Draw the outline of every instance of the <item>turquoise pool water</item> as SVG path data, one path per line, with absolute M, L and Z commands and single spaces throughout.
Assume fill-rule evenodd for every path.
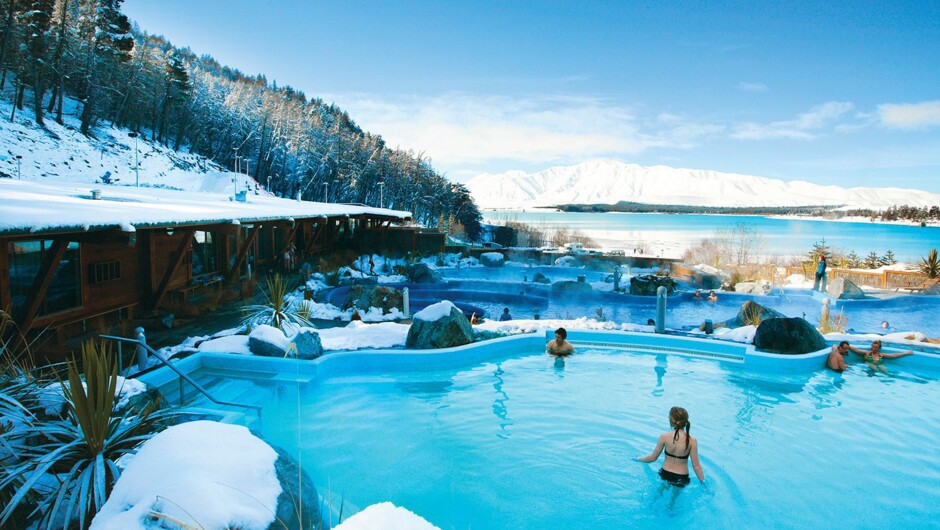
M 940 421 L 940 372 L 904 358 L 888 365 L 892 375 L 874 374 L 856 363 L 848 372 L 782 376 L 746 374 L 736 364 L 685 356 L 585 347 L 560 367 L 539 351 L 524 351 L 462 368 L 404 372 L 319 366 L 317 378 L 300 383 L 281 380 L 290 374 L 252 378 L 248 372 L 228 373 L 206 370 L 195 374 L 229 397 L 264 403 L 264 437 L 298 455 L 322 492 L 345 499 L 347 509 L 388 500 L 414 511 L 442 529 L 710 528 L 725 527 L 847 528 L 930 527 L 940 498 L 940 453 L 935 449 Z M 652 449 L 658 434 L 668 428 L 666 413 L 673 404 L 688 408 L 709 486 L 662 491 L 657 472 L 662 461 L 648 466 L 631 459 Z

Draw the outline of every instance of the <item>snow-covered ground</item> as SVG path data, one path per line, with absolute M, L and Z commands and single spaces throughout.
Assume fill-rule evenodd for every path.
M 274 523 L 278 497 L 282 490 L 273 467 L 278 455 L 267 443 L 252 435 L 246 427 L 210 421 L 194 421 L 169 427 L 146 442 L 126 465 L 108 500 L 91 524 L 91 530 L 140 530 L 183 526 L 187 528 L 264 530 Z
M 135 186 L 138 180 L 142 186 L 159 187 L 199 192 L 234 194 L 236 174 L 203 157 L 173 150 L 151 141 L 143 135 L 136 140 L 128 135 L 129 131 L 105 126 L 95 128 L 95 138 L 86 137 L 79 132 L 80 123 L 77 117 L 80 107 L 72 98 L 66 98 L 64 125 L 59 125 L 50 117 L 45 120 L 46 130 L 36 127 L 30 111 L 18 112 L 15 121 L 0 120 L 0 170 L 0 175 L 34 181 L 54 181 L 59 183 L 90 184 L 100 183 L 100 178 L 107 172 L 116 182 L 115 186 Z M 239 175 L 238 190 L 248 189 L 253 193 L 266 194 L 260 185 L 246 175 Z M 9 116 L 13 108 L 7 100 L 0 100 L 0 115 Z M 135 152 L 140 168 L 135 172 Z

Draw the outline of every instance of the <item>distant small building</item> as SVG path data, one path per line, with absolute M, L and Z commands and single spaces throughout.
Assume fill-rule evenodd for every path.
M 251 196 L 249 202 L 237 202 L 225 195 L 108 185 L 100 190 L 73 184 L 51 184 L 0 178 L 0 307 L 9 312 L 22 330 L 52 329 L 61 339 L 84 332 L 89 318 L 132 319 L 134 310 L 186 303 L 190 295 L 202 288 L 228 282 L 235 283 L 249 272 L 295 265 L 304 259 L 339 248 L 358 250 L 442 251 L 445 235 L 415 227 L 393 226 L 411 220 L 411 213 L 358 205 L 306 202 L 263 196 Z

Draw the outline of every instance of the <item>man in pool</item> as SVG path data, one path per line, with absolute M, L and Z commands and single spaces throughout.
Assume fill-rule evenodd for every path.
M 843 341 L 838 344 L 833 346 L 826 363 L 827 367 L 832 370 L 840 373 L 847 369 L 848 365 L 845 360 L 845 356 L 849 351 L 851 347 L 847 341 Z
M 546 350 L 547 353 L 556 357 L 564 357 L 574 353 L 574 348 L 572 344 L 566 340 L 567 334 L 565 328 L 558 328 L 555 332 L 555 339 L 547 343 Z
M 714 302 L 718 300 L 718 298 L 714 290 L 710 290 L 707 299 L 710 302 Z

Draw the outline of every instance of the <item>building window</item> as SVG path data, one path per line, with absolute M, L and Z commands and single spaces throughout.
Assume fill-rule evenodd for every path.
M 193 276 L 197 276 L 216 273 L 219 271 L 218 266 L 218 242 L 212 232 L 202 231 L 195 231 L 192 249 L 192 272 Z
M 70 242 L 54 273 L 37 313 L 38 316 L 51 314 L 81 307 L 82 303 L 82 290 L 80 274 L 80 247 L 78 243 Z M 52 250 L 53 241 L 49 240 L 12 242 L 8 245 L 10 284 L 14 312 L 20 310 L 24 305 L 39 272 L 46 254 Z
M 121 265 L 120 261 L 108 261 L 91 264 L 89 268 L 89 281 L 93 284 L 99 284 L 121 279 Z

